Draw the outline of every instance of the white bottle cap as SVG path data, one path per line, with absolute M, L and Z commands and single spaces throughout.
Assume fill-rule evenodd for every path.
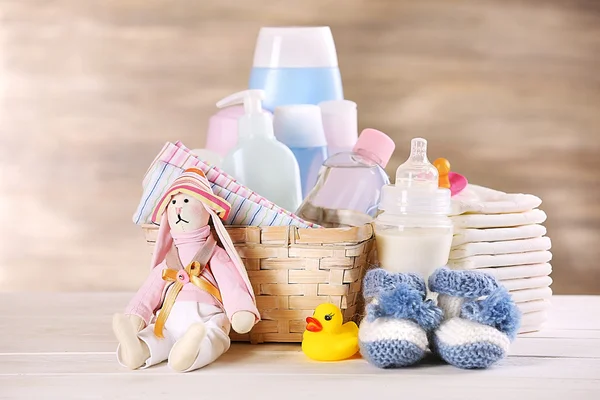
M 340 151 L 349 151 L 353 148 L 357 141 L 358 135 L 357 110 L 357 106 L 355 102 L 348 100 L 333 100 L 319 103 L 322 114 L 323 125 L 328 147 L 330 148 L 330 155 L 338 152 L 334 149 L 340 149 Z
M 322 27 L 261 27 L 257 40 L 254 55 L 253 67 L 264 68 L 303 68 L 338 67 L 338 61 L 334 41 L 330 28 L 326 26 Z
M 420 138 L 414 138 L 411 142 L 411 152 L 407 161 L 397 168 L 395 185 L 383 186 L 380 210 L 394 214 L 437 215 L 449 215 L 451 208 L 451 194 L 449 189 L 439 187 L 439 177 L 437 169 L 427 159 L 427 140 Z
M 280 106 L 275 108 L 273 122 L 276 139 L 292 148 L 305 148 L 326 146 L 327 142 L 325 136 L 320 108 L 316 105 L 303 104 L 299 105 Z

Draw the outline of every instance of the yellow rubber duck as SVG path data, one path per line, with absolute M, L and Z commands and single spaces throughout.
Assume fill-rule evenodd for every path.
M 318 305 L 312 317 L 306 317 L 307 326 L 303 335 L 302 350 L 309 358 L 319 361 L 337 361 L 346 359 L 351 357 L 359 351 L 358 340 L 358 326 L 353 322 L 348 322 L 343 325 L 343 315 L 340 309 L 336 306 L 329 303 Z

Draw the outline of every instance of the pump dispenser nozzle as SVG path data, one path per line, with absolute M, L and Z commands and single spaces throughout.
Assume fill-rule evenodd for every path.
M 217 108 L 223 108 L 239 104 L 244 104 L 245 114 L 255 113 L 259 113 L 263 112 L 262 105 L 262 101 L 265 97 L 265 93 L 264 90 L 244 90 L 230 95 L 216 103 Z
M 427 157 L 427 141 L 422 138 L 413 138 L 411 141 L 411 150 L 409 158 L 397 168 L 396 175 L 396 181 L 395 183 L 397 187 L 418 187 L 435 189 L 438 188 L 438 170 L 429 161 Z
M 239 138 L 244 138 L 256 135 L 267 137 L 274 137 L 272 121 L 271 116 L 262 110 L 262 101 L 265 97 L 265 90 L 245 90 L 230 95 L 216 103 L 217 108 L 223 108 L 239 104 L 243 104 L 245 113 L 238 121 L 238 132 Z

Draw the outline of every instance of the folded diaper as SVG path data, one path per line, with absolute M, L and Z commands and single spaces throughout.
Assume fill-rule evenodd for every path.
M 547 237 L 538 237 L 538 238 L 514 240 L 510 241 L 468 243 L 452 248 L 450 255 L 450 259 L 456 259 L 479 255 L 493 255 L 518 253 L 549 250 L 551 247 L 551 240 Z
M 537 311 L 529 313 L 522 315 L 521 324 L 519 331 L 519 333 L 523 333 L 535 331 L 539 330 L 546 321 L 547 319 L 547 315 L 546 311 Z
M 543 288 L 530 289 L 511 291 L 509 292 L 516 303 L 519 303 L 536 300 L 549 300 L 552 296 L 552 291 L 550 287 Z
M 552 259 L 552 253 L 548 251 L 536 251 L 531 252 L 512 254 L 488 255 L 479 255 L 457 259 L 449 260 L 448 263 L 449 267 L 453 269 L 473 269 L 489 267 L 498 267 L 533 264 L 546 263 Z
M 523 265 L 514 266 L 492 267 L 478 269 L 478 270 L 489 274 L 502 281 L 503 280 L 515 279 L 531 277 L 536 277 L 549 275 L 552 271 L 552 266 L 548 263 L 543 263 L 539 264 Z
M 520 311 L 524 314 L 540 311 L 544 311 L 548 309 L 551 304 L 549 300 L 535 300 L 526 302 L 516 303 L 516 304 Z
M 506 241 L 533 238 L 541 237 L 545 235 L 547 231 L 543 225 L 536 224 L 505 228 L 473 229 L 455 227 L 452 245 L 454 247 L 467 243 L 486 242 Z
M 523 212 L 537 208 L 542 203 L 541 199 L 533 195 L 525 194 L 510 194 L 476 185 L 469 184 L 461 193 L 452 198 L 452 215 L 457 215 L 467 213 L 492 214 L 499 214 Z
M 533 224 L 543 223 L 547 217 L 544 211 L 537 209 L 526 211 L 527 212 L 500 214 L 467 214 L 450 217 L 453 223 L 455 228 L 491 228 L 512 227 Z
M 527 194 L 509 194 L 480 186 L 469 184 L 465 190 L 452 198 L 452 208 L 451 217 L 454 227 L 454 232 L 448 266 L 454 269 L 474 269 L 495 277 L 509 292 L 518 309 L 523 313 L 520 332 L 526 332 L 538 330 L 546 319 L 545 311 L 550 304 L 552 279 L 549 275 L 553 269 L 549 263 L 552 258 L 550 238 L 546 237 L 546 229 L 542 224 L 548 218 L 543 211 L 538 209 L 542 202 L 539 197 Z
M 549 276 L 538 276 L 540 277 L 523 278 L 519 279 L 501 280 L 500 282 L 507 290 L 512 291 L 526 289 L 532 289 L 548 287 L 552 284 L 552 278 Z
M 150 214 L 166 188 L 186 169 L 195 166 L 202 170 L 210 182 L 215 194 L 226 199 L 232 206 L 229 218 L 224 222 L 228 225 L 247 225 L 258 226 L 293 225 L 303 228 L 319 226 L 303 220 L 290 212 L 285 210 L 235 181 L 236 180 L 223 171 L 200 160 L 180 142 L 173 143 L 167 142 L 148 169 L 143 180 L 143 195 L 133 218 L 134 223 L 139 224 L 150 223 Z

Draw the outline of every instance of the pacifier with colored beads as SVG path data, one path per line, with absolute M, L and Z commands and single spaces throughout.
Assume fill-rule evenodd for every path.
M 437 170 L 439 175 L 438 180 L 438 187 L 450 189 L 452 197 L 458 194 L 463 190 L 464 190 L 468 183 L 467 179 L 463 175 L 450 171 L 451 166 L 448 160 L 444 158 L 437 158 L 433 163 Z

